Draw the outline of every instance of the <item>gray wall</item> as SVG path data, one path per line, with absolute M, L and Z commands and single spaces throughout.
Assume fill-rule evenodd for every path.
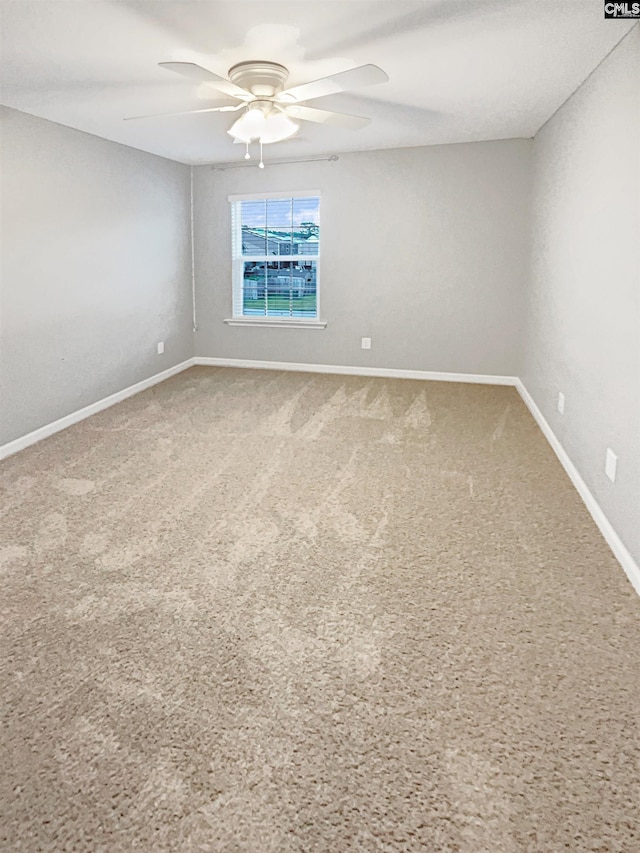
M 526 386 L 563 445 L 604 512 L 636 560 L 640 560 L 640 185 L 639 170 L 640 148 L 640 30 L 638 26 L 537 135 L 534 145 L 534 180 L 532 270 L 526 312 L 526 351 L 522 377 Z M 619 456 L 617 480 L 613 485 L 603 473 L 607 446 Z M 567 396 L 564 417 L 556 411 L 558 390 Z
M 15 111 L 2 108 L 1 240 L 2 250 L 0 305 L 0 445 L 187 359 L 193 354 L 191 312 L 190 219 L 190 168 Z M 165 340 L 165 355 L 156 355 L 156 343 Z
M 204 167 L 194 168 L 197 306 L 196 354 L 201 356 L 510 375 L 519 374 L 524 290 L 528 268 L 529 200 L 531 141 L 512 140 L 339 155 L 339 162 L 322 162 L 220 170 Z M 308 189 L 321 191 L 321 318 L 329 322 L 325 330 L 229 327 L 222 321 L 231 315 L 230 219 L 228 194 Z M 372 349 L 364 352 L 360 347 L 361 336 L 372 337 Z

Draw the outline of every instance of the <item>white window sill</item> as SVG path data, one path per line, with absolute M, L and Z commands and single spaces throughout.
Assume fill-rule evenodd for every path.
M 231 326 L 255 326 L 279 328 L 296 328 L 323 329 L 327 326 L 327 321 L 313 320 L 309 320 L 283 317 L 279 318 L 245 317 L 224 318 L 224 323 Z

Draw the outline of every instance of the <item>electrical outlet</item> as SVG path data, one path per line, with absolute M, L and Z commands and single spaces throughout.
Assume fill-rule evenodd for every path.
M 361 342 L 361 348 L 364 349 L 371 349 L 371 338 L 369 337 L 362 337 Z
M 563 393 L 559 391 L 558 396 L 557 407 L 559 414 L 564 414 L 565 402 L 565 397 Z
M 162 341 L 157 343 L 157 354 L 163 354 L 164 352 L 164 342 Z
M 616 473 L 617 465 L 617 457 L 615 453 L 609 448 L 607 448 L 606 455 L 605 468 L 605 472 L 609 479 L 613 482 L 615 482 Z

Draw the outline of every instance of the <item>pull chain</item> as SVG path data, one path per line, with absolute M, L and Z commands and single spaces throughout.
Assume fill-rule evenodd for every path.
M 246 152 L 244 158 L 245 160 L 249 160 L 251 157 L 250 153 L 249 152 L 249 143 L 247 140 L 246 145 Z
M 260 141 L 260 157 L 259 168 L 264 169 L 263 156 L 263 144 L 261 140 Z

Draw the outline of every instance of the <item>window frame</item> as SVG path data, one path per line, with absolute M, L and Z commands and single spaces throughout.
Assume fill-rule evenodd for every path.
M 276 199 L 317 198 L 321 203 L 321 192 L 317 190 L 293 190 L 259 193 L 250 193 L 229 195 L 231 227 L 231 281 L 232 315 L 224 320 L 227 325 L 238 326 L 256 326 L 282 328 L 308 328 L 317 329 L 326 328 L 327 322 L 320 319 L 320 297 L 322 237 L 317 255 L 288 255 L 242 256 L 242 224 L 234 219 L 234 206 L 244 201 L 262 201 Z M 244 275 L 244 264 L 248 259 L 264 264 L 283 261 L 295 261 L 299 259 L 312 260 L 316 266 L 316 317 L 266 316 L 252 316 L 236 312 L 242 311 L 242 294 Z

